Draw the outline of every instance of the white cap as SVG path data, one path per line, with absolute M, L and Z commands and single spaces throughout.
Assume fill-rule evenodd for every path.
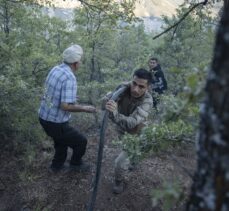
M 77 62 L 79 62 L 80 61 L 83 54 L 83 48 L 82 50 L 81 46 L 77 45 L 73 45 L 64 50 L 63 55 L 63 61 L 70 64 Z

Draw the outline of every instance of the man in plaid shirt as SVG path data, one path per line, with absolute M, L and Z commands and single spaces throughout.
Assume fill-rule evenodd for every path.
M 139 134 L 141 130 L 145 125 L 148 116 L 152 108 L 153 104 L 152 96 L 148 91 L 151 85 L 151 73 L 144 69 L 139 69 L 134 72 L 132 81 L 126 84 L 122 85 L 119 87 L 126 86 L 125 92 L 121 94 L 116 103 L 112 100 L 108 100 L 105 106 L 108 111 L 110 111 L 110 117 L 116 125 L 119 135 L 122 135 L 126 132 L 132 134 Z M 131 165 L 131 161 L 129 158 L 128 153 L 124 150 L 123 149 L 115 161 L 115 179 L 113 188 L 113 192 L 117 194 L 123 192 L 124 188 L 124 175 L 126 170 L 130 169 Z M 109 95 L 107 95 L 105 100 L 109 99 Z
M 78 70 L 83 52 L 82 48 L 78 45 L 73 45 L 63 51 L 63 63 L 51 69 L 45 81 L 45 92 L 40 104 L 39 115 L 39 121 L 48 136 L 52 137 L 54 141 L 55 154 L 50 167 L 53 172 L 57 172 L 63 168 L 67 155 L 67 151 L 68 147 L 72 148 L 73 152 L 70 163 L 70 170 L 85 171 L 89 169 L 89 165 L 82 162 L 82 158 L 86 150 L 87 141 L 86 137 L 74 128 L 68 125 L 68 123 L 71 116 L 71 112 L 85 112 L 92 113 L 96 112 L 96 108 L 92 106 L 87 106 L 76 104 L 77 94 L 77 81 L 74 73 Z

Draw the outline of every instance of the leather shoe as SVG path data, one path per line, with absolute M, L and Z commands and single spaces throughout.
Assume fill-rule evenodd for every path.
M 70 171 L 77 172 L 89 172 L 90 170 L 90 165 L 85 163 L 81 163 L 80 165 L 76 165 L 70 164 L 69 169 Z
M 55 167 L 51 165 L 50 164 L 49 171 L 51 173 L 58 173 L 62 171 L 64 171 L 68 168 L 64 165 L 63 165 L 59 167 Z

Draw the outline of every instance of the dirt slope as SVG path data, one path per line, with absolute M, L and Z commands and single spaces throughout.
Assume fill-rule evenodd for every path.
M 51 140 L 46 140 L 36 149 L 37 155 L 31 164 L 24 164 L 25 156 L 21 153 L 15 153 L 13 150 L 7 149 L 0 155 L 0 164 L 1 168 L 0 175 L 0 211 L 27 211 L 34 210 L 38 211 L 42 210 L 69 211 L 81 211 L 86 210 L 86 205 L 90 197 L 91 185 L 94 177 L 97 155 L 98 132 L 89 131 L 83 131 L 88 135 L 89 142 L 85 159 L 92 164 L 92 171 L 89 173 L 77 173 L 61 172 L 57 174 L 49 173 L 48 168 L 53 152 Z M 160 187 L 164 180 L 168 180 L 172 181 L 174 179 L 182 185 L 185 195 L 189 190 L 191 180 L 179 165 L 169 156 L 172 155 L 193 174 L 195 167 L 195 152 L 192 146 L 188 145 L 176 149 L 172 149 L 168 152 L 156 155 L 152 155 L 143 161 L 135 170 L 130 172 L 125 192 L 119 195 L 115 195 L 111 192 L 111 188 L 113 171 L 113 161 L 121 149 L 114 146 L 111 141 L 117 136 L 109 126 L 107 133 L 107 138 L 104 150 L 104 154 L 100 184 L 95 209 L 97 211 L 145 211 L 162 210 L 158 207 L 153 209 L 150 192 L 155 188 Z M 182 202 L 173 209 L 178 211 L 184 209 Z

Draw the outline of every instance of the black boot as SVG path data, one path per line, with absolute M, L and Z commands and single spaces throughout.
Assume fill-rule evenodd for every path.
M 118 194 L 122 193 L 124 190 L 124 182 L 121 180 L 115 180 L 115 181 L 113 185 L 113 193 Z

